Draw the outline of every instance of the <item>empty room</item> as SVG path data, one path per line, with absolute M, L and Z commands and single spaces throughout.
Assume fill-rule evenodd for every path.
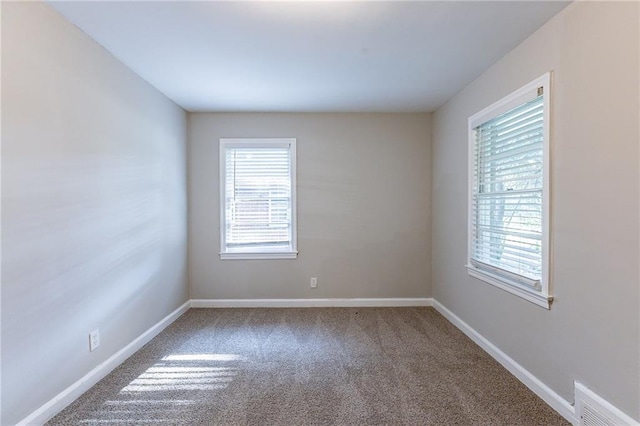
M 136 424 L 203 425 L 640 425 L 640 3 L 633 1 L 5 1 L 1 2 L 1 159 L 0 426 Z

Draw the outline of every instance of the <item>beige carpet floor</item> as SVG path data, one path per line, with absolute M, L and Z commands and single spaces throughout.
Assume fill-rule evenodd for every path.
M 310 308 L 304 309 L 191 309 L 143 348 L 47 424 L 54 425 L 133 424 L 214 425 L 568 425 L 566 421 L 432 308 Z

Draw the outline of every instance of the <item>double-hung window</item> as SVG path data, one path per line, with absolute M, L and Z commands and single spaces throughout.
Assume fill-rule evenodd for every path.
M 291 259 L 297 257 L 296 232 L 296 140 L 291 138 L 282 139 L 220 139 L 220 162 L 221 248 L 220 255 L 222 259 Z
M 550 74 L 546 74 L 469 118 L 469 218 L 468 267 L 469 274 L 548 309 L 552 299 L 549 288 L 549 124 L 550 110 Z

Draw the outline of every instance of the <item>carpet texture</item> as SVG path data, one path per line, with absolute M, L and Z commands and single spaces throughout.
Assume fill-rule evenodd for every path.
M 563 425 L 569 424 L 475 344 L 432 308 L 307 308 L 303 309 L 191 309 L 138 352 L 50 421 L 49 425 L 131 424 L 218 425 Z

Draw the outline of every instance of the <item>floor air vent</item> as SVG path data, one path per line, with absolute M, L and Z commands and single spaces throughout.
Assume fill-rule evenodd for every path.
M 576 382 L 575 385 L 575 413 L 579 426 L 638 426 L 639 424 L 601 397 L 581 384 Z

